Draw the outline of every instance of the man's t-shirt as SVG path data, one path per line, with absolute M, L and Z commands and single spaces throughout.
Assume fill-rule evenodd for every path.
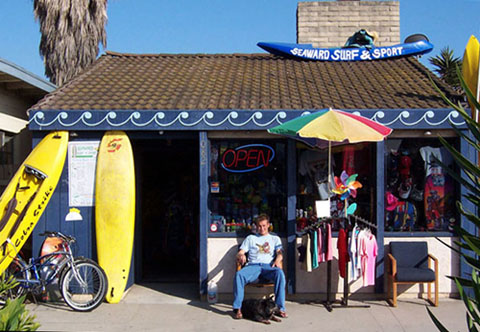
M 271 264 L 277 250 L 282 249 L 282 244 L 280 239 L 278 236 L 269 234 L 267 235 L 261 236 L 257 234 L 251 234 L 244 240 L 240 248 L 242 250 L 248 253 L 248 263 L 260 263 Z

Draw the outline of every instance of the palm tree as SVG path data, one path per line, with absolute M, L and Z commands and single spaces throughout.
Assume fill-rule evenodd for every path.
M 454 52 L 448 46 L 441 49 L 440 54 L 434 57 L 429 57 L 429 63 L 436 67 L 434 70 L 443 81 L 452 87 L 456 90 L 460 90 L 461 88 L 460 82 L 456 73 L 456 66 L 461 67 L 462 62 L 459 57 L 454 57 Z
M 105 27 L 107 19 L 106 9 L 108 0 L 33 0 L 35 18 L 40 24 L 41 39 L 39 49 L 45 65 L 45 75 L 56 85 L 61 86 L 83 70 L 95 60 L 99 52 L 99 43 L 106 47 L 106 34 Z

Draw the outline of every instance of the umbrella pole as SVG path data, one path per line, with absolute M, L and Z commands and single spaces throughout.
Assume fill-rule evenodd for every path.
M 329 197 L 330 199 L 330 194 L 332 190 L 331 175 L 331 141 L 328 141 L 328 173 L 327 177 L 329 193 Z

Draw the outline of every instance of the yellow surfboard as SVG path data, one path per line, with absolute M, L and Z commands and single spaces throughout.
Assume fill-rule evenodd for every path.
M 20 250 L 31 233 L 46 207 L 56 187 L 63 169 L 67 151 L 68 141 L 68 132 L 64 131 L 50 133 L 35 147 L 19 168 L 0 198 L 0 273 L 3 273 Z
M 135 184 L 134 163 L 132 149 L 128 136 L 123 131 L 109 131 L 104 134 L 100 145 L 97 159 L 95 193 L 95 221 L 98 262 L 107 274 L 109 288 L 105 299 L 110 303 L 118 303 L 121 299 L 125 289 L 129 273 L 133 247 L 135 212 Z
M 466 46 L 462 62 L 462 74 L 465 81 L 468 87 L 475 96 L 477 93 L 478 80 L 479 62 L 480 44 L 476 37 L 472 35 L 469 40 Z M 473 118 L 475 118 L 474 108 L 473 104 L 470 103 Z

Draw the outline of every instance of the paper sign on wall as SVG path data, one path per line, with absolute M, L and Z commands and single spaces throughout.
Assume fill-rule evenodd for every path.
M 68 149 L 68 159 L 69 171 L 68 175 L 69 185 L 69 207 L 94 206 L 94 196 L 95 174 L 97 155 L 100 141 L 76 141 L 74 142 L 69 142 Z

